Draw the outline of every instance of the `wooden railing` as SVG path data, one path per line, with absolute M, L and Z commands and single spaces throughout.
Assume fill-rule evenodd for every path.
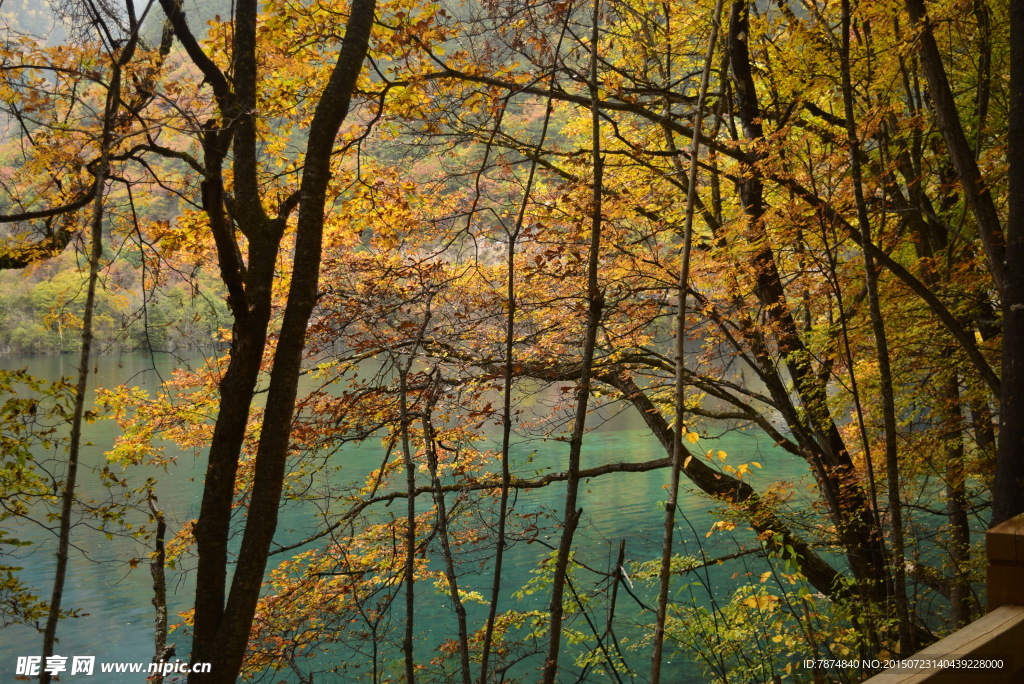
M 997 526 L 986 532 L 988 614 L 914 655 L 904 659 L 906 666 L 887 670 L 867 680 L 868 684 L 930 684 L 949 683 L 978 684 L 1010 684 L 1024 681 L 1024 514 Z M 998 661 L 1003 665 L 999 670 L 993 667 Z

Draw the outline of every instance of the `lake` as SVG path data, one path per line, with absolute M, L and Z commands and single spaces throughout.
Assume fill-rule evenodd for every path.
M 146 549 L 132 539 L 106 536 L 82 524 L 75 528 L 64 606 L 78 610 L 84 616 L 62 622 L 56 652 L 61 655 L 95 655 L 98 662 L 148 661 L 152 658 L 154 614 Z M 577 558 L 602 570 L 608 569 L 621 539 L 626 539 L 626 567 L 659 557 L 668 471 L 609 475 L 581 483 L 581 501 L 584 514 L 577 536 L 587 540 Z M 601 425 L 588 435 L 583 450 L 583 467 L 614 461 L 645 461 L 664 457 L 664 451 L 634 410 L 618 411 L 607 408 L 592 423 Z M 680 496 L 678 552 L 713 557 L 737 552 L 741 544 L 758 545 L 750 531 L 704 537 L 717 517 L 708 512 L 714 504 L 688 487 Z M 748 433 L 732 432 L 714 440 L 703 440 L 700 449 L 724 449 L 734 462 L 760 461 L 764 468 L 750 475 L 760 488 L 775 480 L 809 482 L 805 463 Z M 177 453 L 177 465 L 168 472 L 155 471 L 159 504 L 168 516 L 169 534 L 197 515 L 205 460 L 190 453 Z M 98 357 L 90 381 L 91 389 L 126 383 L 152 390 L 181 363 L 172 356 L 133 353 Z M 35 542 L 16 564 L 23 566 L 22 578 L 48 597 L 54 565 L 55 533 L 43 525 L 11 519 L 4 523 L 15 536 Z M 87 425 L 80 483 L 83 496 L 102 496 L 103 490 L 95 474 L 119 431 L 114 421 L 103 420 Z M 445 599 L 429 586 L 417 600 L 417 619 L 426 627 L 419 646 L 425 653 L 455 633 L 455 622 Z M 540 544 L 518 544 L 506 556 L 501 609 L 518 607 L 509 594 L 527 581 L 546 549 Z M 38 655 L 42 637 L 27 627 L 7 627 L 0 646 L 0 673 L 12 680 L 18 656 Z M 345 448 L 337 456 L 343 480 L 358 480 L 380 465 L 383 449 L 378 438 Z M 536 439 L 516 445 L 512 461 L 521 463 L 535 450 L 528 472 L 563 470 L 567 443 Z M 73 374 L 77 356 L 0 357 L 0 367 L 25 368 L 38 377 L 52 379 Z M 727 599 L 738 580 L 732 576 L 758 570 L 756 555 L 700 572 L 720 602 Z M 191 607 L 193 591 L 188 564 L 167 574 L 171 623 L 181 622 L 176 614 Z M 561 515 L 562 484 L 519 494 L 517 510 L 552 510 Z M 292 507 L 283 513 L 277 539 L 281 544 L 302 538 L 309 528 L 309 513 Z M 666 682 L 701 682 L 705 679 L 686 657 L 670 656 Z M 620 598 L 617 614 L 624 624 L 622 636 L 637 638 L 639 633 L 628 629 L 628 622 L 651 622 L 634 602 Z M 486 566 L 476 575 L 465 578 L 465 588 L 489 592 L 490 580 Z M 625 651 L 631 667 L 642 674 L 648 669 L 647 650 Z M 189 650 L 187 634 L 177 630 L 168 639 L 178 644 L 178 657 L 185 659 Z M 521 664 L 517 672 L 528 682 L 543 658 Z M 470 606 L 471 631 L 483 624 L 484 607 Z M 139 675 L 104 674 L 102 682 L 139 682 Z M 539 594 L 517 605 L 524 609 L 545 607 L 547 599 Z M 648 585 L 636 585 L 642 600 L 653 606 L 657 595 Z M 426 497 L 418 508 L 423 511 L 431 504 Z M 289 681 L 283 672 L 271 681 Z M 144 559 L 133 569 L 131 559 Z

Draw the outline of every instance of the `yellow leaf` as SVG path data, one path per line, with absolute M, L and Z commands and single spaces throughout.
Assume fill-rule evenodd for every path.
M 722 461 L 726 460 L 727 456 L 726 452 L 721 450 L 720 449 L 717 453 L 718 458 Z
M 743 602 L 746 606 L 760 610 L 770 610 L 774 609 L 775 605 L 774 597 L 765 595 L 746 597 Z
M 691 443 L 697 443 L 700 438 L 699 434 L 694 432 L 688 432 L 686 435 L 686 439 Z

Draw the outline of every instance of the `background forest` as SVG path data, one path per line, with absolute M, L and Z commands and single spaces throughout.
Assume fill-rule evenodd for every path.
M 149 566 L 157 612 L 153 661 L 170 660 L 169 623 L 181 658 L 212 665 L 187 681 L 678 681 L 682 659 L 695 681 L 807 681 L 803 659 L 907 656 L 981 614 L 981 530 L 1024 509 L 1015 449 L 1021 449 L 1019 327 L 1024 318 L 1016 202 L 1023 198 L 1010 73 L 1010 4 L 1004 0 L 573 1 L 241 0 L 223 6 L 160 1 L 52 0 L 48 13 L 27 2 L 2 4 L 0 186 L 0 352 L 78 353 L 78 377 L 41 380 L 11 367 L 0 376 L 3 464 L 0 473 L 0 612 L 3 624 L 39 629 L 44 663 L 64 630 L 84 620 L 63 594 L 85 534 L 130 541 L 130 567 Z M 589 486 L 626 487 L 637 472 L 660 477 L 657 496 L 645 502 L 656 543 L 601 539 L 586 510 Z M 182 356 L 159 387 L 96 386 L 97 355 L 118 349 Z M 662 452 L 654 459 L 628 449 L 596 457 L 595 429 L 615 413 L 632 416 Z M 161 482 L 188 477 L 197 459 L 197 503 L 167 509 Z M 87 432 L 96 420 L 116 424 L 117 438 L 92 460 Z M 46 587 L 23 572 L 44 555 L 57 559 Z M 872 670 L 836 665 L 828 679 L 859 682 Z M 445 628 L 437 639 L 424 607 L 440 600 Z M 680 511 L 695 506 L 714 518 L 697 530 Z M 707 540 L 727 540 L 728 551 L 708 553 Z M 720 566 L 727 581 L 699 581 Z

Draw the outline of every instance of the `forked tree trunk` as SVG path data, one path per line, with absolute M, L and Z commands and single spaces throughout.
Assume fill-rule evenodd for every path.
M 240 672 L 262 584 L 270 546 L 276 529 L 296 395 L 309 318 L 317 299 L 327 192 L 334 141 L 349 110 L 354 89 L 366 55 L 376 7 L 375 0 L 353 1 L 338 56 L 314 109 L 298 193 L 281 205 L 278 217 L 267 217 L 260 192 L 256 94 L 258 79 L 256 0 L 236 2 L 230 81 L 205 52 L 188 27 L 180 0 L 159 0 L 177 38 L 212 89 L 220 117 L 209 122 L 203 140 L 207 174 L 203 183 L 203 206 L 208 215 L 234 320 L 231 360 L 220 386 L 220 407 L 210 451 L 202 505 L 196 527 L 198 561 L 192 661 L 212 663 L 211 673 L 190 673 L 192 684 L 234 681 Z M 274 419 L 263 424 L 257 449 L 250 504 L 230 586 L 227 592 L 228 546 L 237 465 L 267 338 L 271 293 L 280 243 L 287 217 L 298 208 L 291 280 L 266 395 L 267 414 Z M 233 188 L 232 217 L 226 215 L 222 166 L 232 150 Z M 247 240 L 249 256 L 243 260 L 234 221 Z

